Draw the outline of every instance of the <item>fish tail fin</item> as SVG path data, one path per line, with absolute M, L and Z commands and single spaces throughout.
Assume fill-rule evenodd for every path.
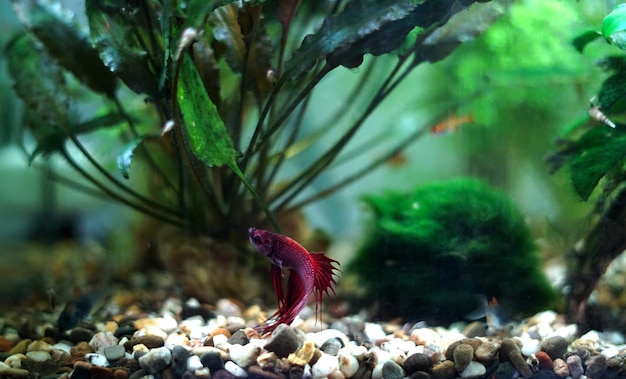
M 291 324 L 308 302 L 310 295 L 306 290 L 305 285 L 298 275 L 291 270 L 287 284 L 287 294 L 283 291 L 281 283 L 281 270 L 276 266 L 272 266 L 272 275 L 275 291 L 277 295 L 278 310 L 273 314 L 264 322 L 257 326 L 257 330 L 261 331 L 264 334 L 272 331 L 281 324 Z
M 338 284 L 336 277 L 341 271 L 339 268 L 339 262 L 329 257 L 322 253 L 310 253 L 314 264 L 314 289 L 316 296 L 316 315 L 320 315 L 319 309 L 323 299 L 323 295 L 325 294 L 330 297 L 331 292 L 333 296 L 336 300 L 337 296 L 334 286 Z M 337 310 L 340 314 L 342 313 Z

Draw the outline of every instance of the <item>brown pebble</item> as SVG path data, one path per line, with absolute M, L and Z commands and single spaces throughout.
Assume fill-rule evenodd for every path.
M 7 352 L 11 350 L 14 347 L 14 343 L 11 341 L 1 336 L 0 337 L 0 352 Z
M 463 329 L 462 334 L 466 336 L 467 337 L 476 337 L 485 336 L 487 331 L 486 324 L 482 322 L 478 321 L 474 321 L 469 324 Z
M 526 362 L 521 353 L 520 350 L 514 350 L 509 353 L 509 360 L 515 368 L 520 374 L 523 377 L 527 379 L 532 376 L 532 370 Z
M 559 358 L 558 358 L 553 361 L 553 370 L 556 375 L 560 377 L 565 377 L 569 376 L 569 369 L 567 364 L 563 359 Z
M 476 360 L 482 363 L 486 366 L 489 366 L 495 359 L 497 355 L 500 345 L 498 342 L 492 341 L 486 341 L 476 348 L 474 353 Z
M 453 360 L 453 355 L 454 349 L 458 346 L 463 343 L 462 340 L 457 340 L 449 345 L 447 348 L 445 352 L 445 355 L 446 359 L 451 360 Z
M 541 369 L 545 369 L 552 370 L 554 366 L 553 367 L 553 362 L 549 355 L 542 351 L 538 351 L 535 355 L 538 361 L 538 368 Z
M 94 379 L 113 379 L 113 372 L 110 368 L 98 366 L 93 365 L 90 369 L 91 378 Z
M 113 371 L 113 378 L 116 379 L 128 379 L 129 374 L 128 371 L 123 369 L 118 368 Z
M 453 358 L 454 364 L 456 371 L 460 373 L 465 370 L 473 359 L 474 352 L 474 348 L 470 345 L 465 343 L 462 343 L 455 348 L 453 352 Z
M 90 345 L 86 342 L 80 342 L 70 348 L 70 354 L 73 361 L 79 360 L 83 360 L 86 354 L 93 353 L 93 350 Z
M 417 371 L 412 374 L 411 374 L 409 378 L 412 379 L 431 379 L 431 378 L 430 374 L 424 371 Z
M 287 379 L 287 376 L 283 373 L 277 373 L 272 371 L 264 370 L 258 365 L 252 365 L 247 368 L 249 375 L 255 378 L 262 379 Z M 225 371 L 224 369 L 219 371 Z
M 510 355 L 512 351 L 520 351 L 520 347 L 521 343 L 517 340 L 512 338 L 505 338 L 500 345 L 499 352 L 499 357 L 501 362 L 508 361 Z
M 431 370 L 433 376 L 437 379 L 449 379 L 455 376 L 455 366 L 453 361 L 449 360 L 444 361 L 434 365 Z
M 472 346 L 472 347 L 475 351 L 483 342 L 481 339 L 477 338 L 467 338 L 462 340 L 463 343 Z
M 134 346 L 141 344 L 145 346 L 149 349 L 152 349 L 164 346 L 164 341 L 161 337 L 155 336 L 142 336 L 133 338 L 125 343 L 124 346 L 127 351 L 132 351 Z
M 76 368 L 80 366 L 85 368 L 89 370 L 92 366 L 91 364 L 85 361 L 76 361 L 73 366 Z
M 18 343 L 11 349 L 9 350 L 8 355 L 9 356 L 16 354 L 23 354 L 27 352 L 28 347 L 32 341 L 31 339 L 25 339 L 23 340 L 22 340 Z

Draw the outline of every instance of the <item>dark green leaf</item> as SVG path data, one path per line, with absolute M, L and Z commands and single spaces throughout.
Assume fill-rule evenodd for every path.
M 613 130 L 601 127 L 591 129 L 586 133 L 577 141 L 572 149 L 572 156 L 569 162 L 571 171 L 571 176 L 573 185 L 577 193 L 583 200 L 587 200 L 602 177 L 608 172 L 620 167 L 623 163 L 626 152 L 626 135 L 620 128 Z
M 616 55 L 612 56 L 608 56 L 602 59 L 597 62 L 598 67 L 605 71 L 609 71 L 617 73 L 620 72 L 626 72 L 626 56 L 620 55 Z
M 144 93 L 157 98 L 160 92 L 159 85 L 162 70 L 164 47 L 155 14 L 150 11 L 154 8 L 149 4 L 142 4 L 141 0 L 133 2 L 118 0 L 91 0 L 85 2 L 86 12 L 89 22 L 91 39 L 99 53 L 104 64 L 123 81 L 129 88 L 138 93 Z
M 308 36 L 303 40 L 302 44 L 285 64 L 284 79 L 293 81 L 308 72 L 320 59 L 331 58 L 333 66 L 345 64 L 349 66 L 358 65 L 365 53 L 379 55 L 392 51 L 400 45 L 406 36 L 415 26 L 410 18 L 411 14 L 424 0 L 403 1 L 391 0 L 355 0 L 348 3 L 342 12 L 336 15 L 332 15 L 327 18 L 318 32 Z
M 609 77 L 603 82 L 598 95 L 598 106 L 604 111 L 618 112 L 626 109 L 626 72 L 615 74 Z
M 588 31 L 581 34 L 574 38 L 572 44 L 579 53 L 583 52 L 585 46 L 589 43 L 599 38 L 601 35 L 599 32 L 591 30 L 593 31 Z
M 473 40 L 480 35 L 508 9 L 507 3 L 499 2 L 492 2 L 487 4 L 474 4 L 467 9 L 454 15 L 449 21 L 434 31 L 424 42 L 424 44 L 417 48 L 422 49 L 418 53 L 423 59 L 432 62 L 436 62 L 443 59 L 453 52 L 461 44 Z
M 233 71 L 240 74 L 244 66 L 245 46 L 241 32 L 241 28 L 238 21 L 238 7 L 235 3 L 217 8 L 209 18 L 209 22 L 212 27 L 213 36 L 216 41 L 223 45 L 224 56 L 226 61 Z
M 196 28 L 200 28 L 207 16 L 217 8 L 234 2 L 234 0 L 190 0 L 190 1 L 181 3 L 186 5 L 184 11 L 187 17 L 184 26 L 182 30 L 188 27 Z
M 24 102 L 28 113 L 34 113 L 41 121 L 47 125 L 61 129 L 68 126 L 69 94 L 63 71 L 43 48 L 34 46 L 32 40 L 26 35 L 20 35 L 11 41 L 6 48 L 9 72 L 14 81 L 14 87 L 18 95 Z M 29 126 L 38 128 L 37 122 Z
M 184 125 L 180 125 L 186 132 L 192 150 L 197 157 L 210 167 L 215 166 L 236 166 L 235 158 L 237 154 L 232 140 L 228 134 L 225 125 L 218 112 L 216 107 L 205 92 L 203 83 L 194 64 L 188 55 L 183 55 L 181 64 L 179 80 L 177 84 L 177 100 Z
M 603 21 L 601 30 L 603 36 L 609 43 L 613 44 L 621 49 L 626 49 L 626 4 L 618 4 L 613 10 L 613 11 L 606 16 Z
M 115 78 L 108 68 L 101 61 L 96 50 L 92 47 L 87 37 L 79 33 L 80 28 L 67 11 L 63 11 L 58 3 L 54 7 L 36 0 L 13 1 L 14 7 L 22 22 L 43 43 L 50 54 L 65 68 L 71 72 L 83 83 L 95 91 L 103 93 L 113 98 L 116 88 L 116 82 Z

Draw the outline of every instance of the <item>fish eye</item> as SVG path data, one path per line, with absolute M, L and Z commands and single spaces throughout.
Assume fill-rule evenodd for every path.
M 251 236 L 251 239 L 254 244 L 262 244 L 262 239 L 257 235 L 255 234 Z

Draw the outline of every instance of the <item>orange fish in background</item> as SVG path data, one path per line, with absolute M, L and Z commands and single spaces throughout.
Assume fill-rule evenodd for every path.
M 430 132 L 431 135 L 440 135 L 449 134 L 457 131 L 459 127 L 465 124 L 471 124 L 475 123 L 473 116 L 469 114 L 462 116 L 458 116 L 453 113 L 447 118 L 431 127 Z
M 321 253 L 310 252 L 294 240 L 284 235 L 249 227 L 248 233 L 250 242 L 259 253 L 267 257 L 272 261 L 271 276 L 279 308 L 268 320 L 257 327 L 262 333 L 271 332 L 280 324 L 290 324 L 298 315 L 307 304 L 310 297 L 314 293 L 316 305 L 316 316 L 318 316 L 323 294 L 329 295 L 329 291 L 336 297 L 334 287 L 337 283 L 335 277 L 339 272 L 339 262 Z M 285 294 L 282 284 L 285 269 L 290 272 Z

